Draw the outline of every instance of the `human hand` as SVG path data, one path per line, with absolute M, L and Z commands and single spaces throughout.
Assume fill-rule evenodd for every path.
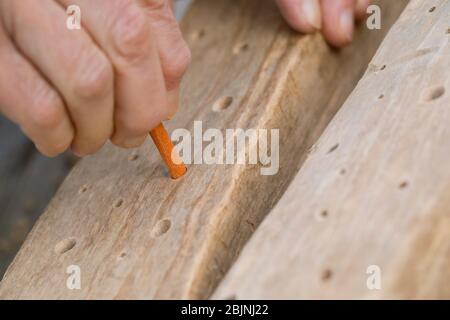
M 292 28 L 303 33 L 310 33 L 321 30 L 328 42 L 337 47 L 342 47 L 350 43 L 353 39 L 355 19 L 363 19 L 371 0 L 276 0 L 283 15 Z
M 19 0 L 1 0 L 0 6 L 0 111 L 19 125 L 42 153 L 49 156 L 54 156 L 70 148 L 79 156 L 95 153 L 109 138 L 116 145 L 128 148 L 138 146 L 143 143 L 149 131 L 176 112 L 178 101 L 179 83 L 190 61 L 190 52 L 182 36 L 169 4 L 169 0 Z M 81 8 L 82 30 L 69 30 L 66 26 L 67 16 L 64 9 L 70 5 L 77 5 Z

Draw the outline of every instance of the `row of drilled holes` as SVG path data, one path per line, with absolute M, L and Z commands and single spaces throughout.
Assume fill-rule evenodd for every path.
M 425 101 L 432 101 L 437 99 L 441 97 L 445 94 L 445 88 L 439 85 L 438 87 L 427 89 L 423 96 Z M 213 111 L 218 111 L 226 109 L 233 102 L 231 97 L 220 98 L 213 107 Z M 333 274 L 330 269 L 327 269 L 322 272 L 321 279 L 325 281 L 330 280 Z M 325 220 L 329 215 L 328 210 L 322 210 L 319 215 L 319 220 Z M 404 189 L 408 187 L 408 182 L 404 181 L 399 184 L 399 189 Z M 338 149 L 339 144 L 337 144 L 331 148 L 328 153 L 331 153 Z M 384 65 L 378 69 L 383 72 L 388 66 Z M 346 172 L 346 169 L 341 169 L 340 174 L 345 176 Z M 378 97 L 379 100 L 384 99 L 385 95 L 381 93 Z M 429 11 L 431 13 L 435 11 L 436 7 L 432 7 Z M 235 48 L 234 53 L 240 52 L 241 50 Z M 449 27 L 445 33 L 450 34 L 450 28 Z M 249 47 L 245 47 L 245 51 L 246 49 Z
M 156 238 L 161 236 L 168 232 L 171 226 L 171 219 L 162 219 L 155 225 L 151 232 L 152 237 Z M 67 252 L 75 246 L 76 242 L 75 238 L 70 238 L 64 240 L 59 243 L 55 249 L 56 252 L 61 253 Z M 129 157 L 129 161 L 133 162 L 138 160 L 140 156 L 136 152 Z M 124 202 L 122 199 L 118 199 L 113 205 L 113 207 L 118 208 L 122 207 Z M 88 190 L 88 186 L 84 185 L 80 190 L 80 193 L 84 193 Z M 126 255 L 125 251 L 120 254 L 120 258 L 124 258 Z M 65 250 L 61 250 L 62 247 Z
M 430 102 L 438 99 L 444 96 L 446 91 L 444 86 L 437 86 L 435 87 L 429 88 L 424 91 L 422 95 L 422 99 L 426 102 Z M 379 100 L 381 100 L 385 98 L 385 96 L 384 94 L 380 94 L 378 97 Z
M 438 99 L 445 95 L 445 88 L 442 86 L 438 86 L 436 87 L 426 89 L 422 96 L 424 100 L 430 102 Z M 329 269 L 325 269 L 321 274 L 321 278 L 323 281 L 327 281 L 331 279 L 333 275 L 333 271 Z M 329 215 L 329 210 L 322 210 L 318 215 L 318 221 L 324 221 Z M 406 189 L 409 185 L 408 181 L 403 181 L 398 186 L 400 190 Z M 331 153 L 338 149 L 339 145 L 338 143 L 329 149 L 328 153 Z M 380 100 L 384 99 L 385 95 L 381 93 L 378 97 L 379 101 Z M 384 65 L 377 71 L 384 71 L 388 66 Z M 340 174 L 345 176 L 346 170 L 341 168 Z M 430 9 L 430 12 L 432 12 L 436 9 L 434 8 Z M 447 31 L 447 34 L 450 34 L 450 27 Z
M 160 237 L 168 232 L 171 227 L 171 219 L 162 219 L 156 223 L 151 231 L 151 237 L 156 238 Z M 63 254 L 73 249 L 77 242 L 74 237 L 70 237 L 60 241 L 56 245 L 54 250 L 58 254 Z M 124 203 L 123 199 L 119 199 L 113 203 L 113 208 L 120 208 Z M 80 188 L 79 193 L 82 194 L 88 191 L 88 187 L 89 186 L 85 185 Z M 136 154 L 130 158 L 130 161 L 135 161 L 140 157 Z M 124 258 L 126 255 L 125 251 L 120 254 L 120 258 Z
M 445 94 L 445 89 L 442 85 L 437 87 L 428 89 L 424 92 L 423 97 L 425 101 L 432 101 L 437 99 L 441 97 Z M 212 108 L 214 112 L 219 112 L 224 110 L 228 108 L 232 105 L 233 101 L 233 97 L 227 96 L 219 99 L 214 103 Z M 237 53 L 244 50 L 248 49 L 248 44 L 241 44 L 235 48 L 234 52 Z M 378 72 L 383 71 L 388 67 L 384 65 L 379 68 Z M 379 100 L 384 99 L 385 95 L 381 93 L 378 97 Z M 450 34 L 450 27 L 447 31 L 447 34 Z M 434 9 L 429 12 L 433 12 L 435 8 Z
M 427 89 L 423 95 L 425 101 L 431 101 L 436 100 L 444 96 L 445 92 L 445 88 L 441 86 L 436 87 Z M 329 269 L 325 269 L 322 273 L 321 278 L 323 281 L 327 281 L 331 279 L 333 275 L 333 271 Z M 318 215 L 318 220 L 323 221 L 329 217 L 329 210 L 322 210 Z M 409 185 L 408 181 L 404 181 L 399 184 L 398 189 L 402 190 L 406 189 Z M 328 154 L 332 153 L 339 148 L 339 144 L 336 144 L 329 149 Z M 341 169 L 340 172 L 341 175 L 346 175 L 346 169 Z M 382 93 L 377 99 L 382 99 L 385 97 Z M 380 70 L 385 70 L 387 66 L 383 66 Z
M 437 86 L 439 87 L 431 88 L 426 90 L 423 96 L 425 101 L 431 101 L 436 100 L 441 97 L 445 94 L 445 88 L 441 86 Z M 321 280 L 326 282 L 332 279 L 333 273 L 331 269 L 324 269 L 321 274 Z M 328 210 L 322 210 L 318 216 L 319 220 L 324 221 L 329 215 Z M 407 181 L 404 181 L 399 184 L 399 189 L 406 189 L 409 184 Z M 328 153 L 331 153 L 338 149 L 339 143 L 331 147 Z M 385 95 L 381 93 L 378 97 L 379 101 L 380 100 L 384 99 Z M 378 71 L 383 71 L 388 67 L 384 64 Z M 341 175 L 346 175 L 346 169 L 341 169 L 340 172 Z M 230 297 L 229 296 L 228 300 L 235 300 L 238 298 L 234 295 Z M 429 9 L 430 14 L 436 10 L 436 6 Z M 446 30 L 446 34 L 450 34 L 450 27 Z
M 155 225 L 151 231 L 151 235 L 154 239 L 160 237 L 168 232 L 171 227 L 171 219 L 162 219 Z M 76 238 L 71 237 L 63 240 L 57 243 L 54 250 L 58 254 L 63 254 L 71 250 L 76 246 L 77 242 Z M 120 254 L 120 258 L 124 258 L 126 255 L 125 251 Z

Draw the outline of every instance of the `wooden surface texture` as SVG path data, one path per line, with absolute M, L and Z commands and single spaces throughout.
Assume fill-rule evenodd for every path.
M 170 298 L 208 298 L 236 258 L 245 243 L 281 196 L 307 156 L 308 151 L 356 84 L 385 34 L 403 8 L 405 1 L 377 1 L 383 8 L 383 29 L 373 31 L 360 27 L 351 46 L 341 51 L 331 49 L 320 35 L 302 36 L 288 29 L 272 0 L 197 0 L 183 19 L 182 28 L 193 52 L 193 63 L 183 83 L 181 112 L 168 125 L 168 129 L 183 128 L 191 129 L 195 120 L 202 120 L 205 128 L 280 129 L 280 172 L 273 176 L 260 176 L 261 165 L 191 165 L 184 179 L 174 181 L 169 178 L 160 157 L 150 142 L 134 153 L 117 149 L 109 145 L 96 155 L 82 160 L 71 173 L 33 229 L 0 285 L 0 298 L 101 298 L 152 299 Z M 81 270 L 81 290 L 68 290 L 66 268 L 76 264 Z M 218 101 L 232 98 L 232 103 L 225 109 L 212 108 Z

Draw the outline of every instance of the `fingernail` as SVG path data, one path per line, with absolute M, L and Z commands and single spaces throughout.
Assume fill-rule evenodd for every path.
M 354 33 L 355 21 L 354 13 L 353 9 L 346 9 L 341 13 L 340 20 L 340 27 L 342 36 L 348 41 L 352 41 Z
M 306 0 L 302 2 L 302 11 L 304 12 L 307 22 L 317 30 L 320 30 L 322 27 L 322 23 L 321 10 L 320 5 L 318 0 Z

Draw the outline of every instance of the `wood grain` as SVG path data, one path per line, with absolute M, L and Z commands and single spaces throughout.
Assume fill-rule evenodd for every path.
M 195 2 L 181 25 L 193 52 L 193 63 L 183 83 L 182 109 L 177 117 L 167 125 L 169 129 L 180 128 L 192 129 L 194 120 L 202 120 L 205 128 L 280 128 L 280 172 L 274 176 L 260 176 L 260 166 L 224 165 L 191 165 L 187 175 L 178 181 L 169 179 L 160 158 L 153 145 L 148 143 L 135 154 L 108 146 L 96 155 L 82 160 L 71 173 L 34 228 L 0 284 L 0 298 L 104 299 L 109 298 L 143 299 L 206 298 L 211 294 L 259 223 L 275 204 L 302 163 L 309 149 L 355 85 L 390 25 L 394 22 L 404 5 L 404 1 L 379 1 L 384 7 L 384 28 L 377 32 L 361 27 L 353 44 L 342 52 L 331 49 L 319 34 L 305 37 L 295 33 L 286 26 L 273 1 L 249 0 L 200 0 Z M 68 290 L 66 268 L 70 265 L 80 265 L 82 280 L 81 290 Z M 211 110 L 216 101 L 230 96 L 233 102 L 229 107 L 218 112 Z
M 251 239 L 215 294 L 215 298 L 234 296 L 240 299 L 260 299 L 383 298 L 450 299 L 450 107 L 450 55 L 449 28 L 450 2 L 445 0 L 431 1 L 413 0 L 384 41 L 360 83 L 325 131 L 287 191 L 273 211 L 269 214 Z M 370 265 L 380 268 L 381 290 L 368 290 L 367 280 L 373 280 L 367 272 Z

